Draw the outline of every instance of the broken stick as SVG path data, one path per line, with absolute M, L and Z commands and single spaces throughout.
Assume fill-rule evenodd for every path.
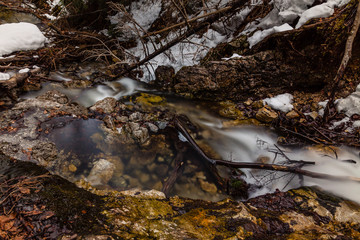
M 256 169 L 267 170 L 292 173 L 310 177 L 313 178 L 332 180 L 343 181 L 351 181 L 360 182 L 360 178 L 356 177 L 346 176 L 336 176 L 328 174 L 322 173 L 318 173 L 302 169 L 298 165 L 292 166 L 288 166 L 273 164 L 269 164 L 246 162 L 234 162 L 220 159 L 213 159 L 207 156 L 197 144 L 191 136 L 178 118 L 175 118 L 175 126 L 180 133 L 184 136 L 197 153 L 207 161 L 214 165 L 220 165 L 233 168 L 243 168 Z M 315 164 L 315 162 L 300 161 L 299 163 L 301 167 L 305 164 Z

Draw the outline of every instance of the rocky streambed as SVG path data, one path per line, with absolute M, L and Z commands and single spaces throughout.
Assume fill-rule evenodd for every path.
M 227 169 L 219 169 L 216 173 L 201 158 L 183 138 L 174 126 L 173 118 L 184 112 L 197 124 L 188 122 L 194 137 L 209 156 L 220 158 L 230 154 L 259 161 L 269 161 L 270 157 L 265 154 L 269 149 L 250 146 L 260 140 L 267 144 L 272 144 L 270 135 L 246 131 L 242 133 L 247 140 L 242 144 L 223 133 L 209 130 L 206 126 L 247 124 L 251 121 L 266 124 L 266 119 L 246 120 L 239 110 L 231 111 L 230 103 L 224 103 L 207 111 L 201 110 L 202 102 L 193 108 L 183 103 L 176 107 L 176 103 L 159 95 L 143 92 L 123 97 L 119 101 L 109 96 L 87 108 L 73 101 L 60 91 L 52 90 L 35 97 L 20 101 L 11 108 L 0 113 L 1 123 L 0 147 L 2 154 L 2 204 L 5 210 L 14 209 L 17 217 L 2 219 L 2 231 L 7 231 L 8 236 L 14 236 L 22 232 L 30 235 L 60 236 L 64 239 L 121 239 L 142 238 L 175 239 L 309 239 L 330 238 L 357 239 L 360 220 L 360 208 L 357 203 L 346 200 L 316 188 L 305 187 L 280 193 L 278 187 L 290 189 L 299 186 L 284 177 L 279 177 L 281 184 L 276 185 L 276 177 L 269 177 L 273 187 L 263 188 L 250 179 L 264 176 L 265 172 L 244 172 L 247 177 L 226 182 L 233 173 Z M 221 120 L 208 114 L 219 108 L 219 113 L 238 120 Z M 27 223 L 37 224 L 30 234 L 25 225 L 17 220 L 19 215 L 25 217 Z M 9 194 L 17 186 L 22 186 L 15 193 Z M 228 184 L 225 189 L 218 177 Z M 260 196 L 246 200 L 249 195 L 256 196 Z M 11 225 L 17 228 L 3 228 Z M 234 201 L 240 198 L 247 201 Z M 50 224 L 52 228 L 43 228 Z M 274 193 L 262 195 L 269 191 Z
M 176 69 L 168 66 L 161 66 L 164 57 L 153 59 L 151 68 L 146 69 L 146 64 L 130 74 L 127 70 L 140 48 L 135 48 L 138 36 L 112 25 L 127 26 L 134 20 L 123 17 L 113 4 L 110 29 L 102 29 L 101 34 L 84 31 L 62 31 L 41 12 L 36 17 L 28 13 L 38 11 L 16 3 L 5 6 L 5 15 L 0 17 L 5 23 L 18 21 L 10 16 L 36 23 L 54 44 L 38 50 L 17 52 L 14 56 L 0 57 L 4 80 L 0 84 L 0 238 L 9 239 L 254 239 L 360 239 L 360 192 L 357 181 L 360 177 L 358 148 L 359 114 L 353 114 L 343 121 L 347 113 L 331 108 L 330 122 L 322 122 L 325 95 L 336 69 L 357 2 L 352 0 L 347 6 L 336 8 L 336 15 L 322 21 L 311 20 L 305 27 L 272 35 L 249 49 L 248 38 L 253 36 L 239 34 L 255 15 L 266 15 L 276 10 L 267 4 L 247 7 L 244 0 L 240 8 L 234 8 L 228 13 L 243 24 L 222 21 L 233 33 L 233 39 L 219 44 L 218 40 L 225 39 L 216 23 L 203 29 L 206 33 L 192 36 L 193 43 L 181 43 L 166 54 L 173 64 L 179 51 L 182 60 L 187 60 L 187 54 L 179 50 L 193 44 L 211 49 L 205 57 L 203 48 L 194 49 L 201 54 L 192 60 L 199 64 Z M 216 166 L 205 159 L 179 130 L 176 123 L 180 120 L 203 153 L 213 159 L 284 166 L 294 164 L 308 171 L 342 177 L 352 177 L 354 181 L 316 179 L 300 175 L 255 169 L 251 170 Z M 170 1 L 154 1 L 151 5 L 159 14 L 148 27 L 152 32 L 182 21 L 172 14 L 176 10 Z M 353 56 L 348 69 L 339 96 L 348 96 L 358 83 L 358 47 L 355 43 Z M 293 93 L 292 109 L 285 112 L 262 100 L 288 91 Z M 56 7 L 52 2 L 34 1 L 34 4 L 47 6 L 48 12 L 62 15 L 61 4 Z M 133 4 L 122 1 L 136 12 L 148 11 L 141 0 Z M 116 78 L 121 75 L 147 79 L 148 72 L 153 75 L 148 85 L 128 78 Z M 201 10 L 205 1 L 195 1 L 196 5 L 186 4 L 187 8 Z M 66 16 L 57 23 L 63 27 L 76 21 Z M 105 65 L 77 62 L 96 58 L 104 61 Z M 356 91 L 348 101 L 358 100 Z M 151 44 L 166 40 L 166 34 Z M 190 13 L 202 18 L 201 11 Z M 200 24 L 212 19 L 211 15 Z M 18 8 L 25 13 L 17 14 Z

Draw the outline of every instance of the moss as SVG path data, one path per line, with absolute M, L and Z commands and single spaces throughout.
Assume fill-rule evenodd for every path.
M 144 93 L 141 93 L 141 96 L 140 96 L 135 99 L 135 103 L 137 103 L 143 106 L 162 105 L 166 103 L 166 100 L 162 97 L 156 95 Z
M 219 110 L 219 114 L 220 116 L 232 119 L 238 119 L 243 120 L 244 118 L 244 114 L 237 108 L 236 104 L 230 101 L 220 102 L 221 109 Z
M 81 234 L 86 234 L 90 232 L 96 234 L 100 234 L 105 231 L 101 223 L 105 221 L 105 216 L 100 212 L 104 207 L 104 202 L 100 197 L 82 189 L 77 188 L 74 184 L 56 176 L 53 177 L 44 179 L 44 189 L 39 194 L 46 202 L 47 206 L 52 210 L 61 221 L 71 229 Z

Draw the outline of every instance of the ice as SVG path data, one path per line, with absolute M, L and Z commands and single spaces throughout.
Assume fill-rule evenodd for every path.
M 4 24 L 0 25 L 0 57 L 4 55 L 9 54 L 13 52 L 27 50 L 35 50 L 44 46 L 47 41 L 47 39 L 41 32 L 37 26 L 33 24 L 21 22 L 22 23 L 16 23 Z
M 272 97 L 274 98 L 267 98 L 263 100 L 264 104 L 266 104 L 268 105 L 272 108 L 276 110 L 279 110 L 283 112 L 288 112 L 292 110 L 293 109 L 293 105 L 291 104 L 293 99 L 293 97 L 291 94 L 287 93 Z

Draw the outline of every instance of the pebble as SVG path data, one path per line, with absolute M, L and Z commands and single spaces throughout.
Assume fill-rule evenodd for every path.
M 262 122 L 264 122 L 268 123 L 273 121 L 274 120 L 278 117 L 278 114 L 273 110 L 264 107 L 260 109 L 259 109 L 257 113 L 256 114 L 256 119 Z

